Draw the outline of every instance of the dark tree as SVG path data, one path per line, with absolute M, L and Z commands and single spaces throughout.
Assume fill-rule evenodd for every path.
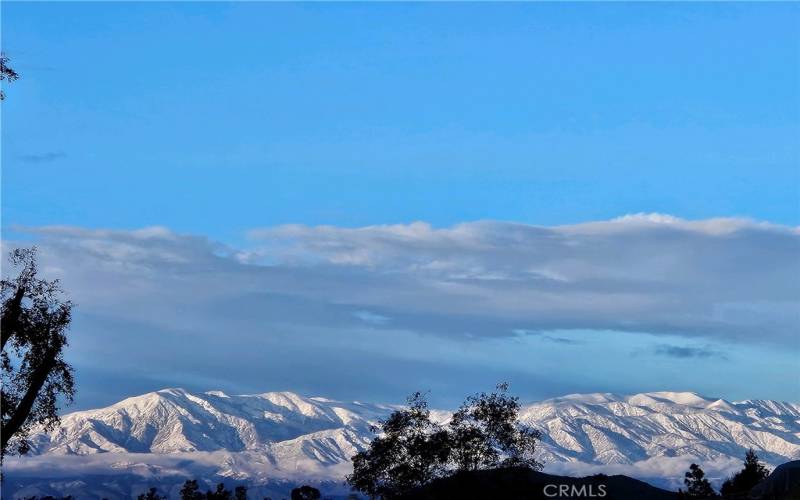
M 148 491 L 149 492 L 138 495 L 137 500 L 166 500 L 168 497 L 160 495 L 155 487 L 151 487 Z
M 705 477 L 704 471 L 696 464 L 691 464 L 690 470 L 685 473 L 684 483 L 687 491 L 679 490 L 680 496 L 684 498 L 712 498 L 717 496 L 716 492 L 714 491 L 709 482 Z
M 180 491 L 181 500 L 201 500 L 204 496 L 200 491 L 200 489 L 197 480 L 187 480 L 184 484 Z
M 9 59 L 4 53 L 0 53 L 0 81 L 5 81 L 12 82 L 17 80 L 20 76 L 8 65 Z M 3 90 L 0 90 L 0 100 L 5 100 L 5 94 Z
M 2 316 L 0 323 L 2 389 L 0 393 L 2 448 L 0 452 L 0 458 L 10 449 L 23 454 L 30 448 L 26 438 L 33 425 L 40 425 L 46 430 L 52 430 L 58 423 L 58 401 L 62 398 L 67 404 L 71 403 L 74 393 L 72 369 L 63 359 L 63 350 L 67 344 L 66 332 L 71 320 L 72 303 L 64 298 L 58 282 L 39 279 L 36 261 L 36 248 L 13 250 L 10 255 L 11 265 L 20 269 L 18 277 L 0 280 L 0 295 L 2 302 Z
M 231 500 L 231 492 L 225 488 L 224 483 L 219 483 L 214 491 L 210 490 L 207 491 L 205 496 L 206 500 Z
M 453 416 L 448 427 L 444 428 L 431 421 L 426 400 L 420 392 L 409 397 L 407 408 L 396 411 L 372 431 L 381 433 L 370 443 L 369 448 L 353 456 L 353 473 L 346 479 L 352 488 L 374 498 L 393 498 L 426 484 L 435 479 L 460 471 L 514 466 L 539 470 L 543 465 L 534 459 L 535 444 L 540 435 L 538 431 L 518 425 L 519 404 L 517 399 L 507 395 L 507 385 L 500 384 L 497 392 L 489 394 L 483 393 L 469 398 Z
M 245 486 L 237 486 L 234 490 L 234 499 L 237 500 L 247 500 L 247 487 Z
M 746 454 L 742 470 L 738 472 L 724 482 L 721 488 L 722 495 L 740 495 L 749 493 L 751 489 L 768 476 L 770 472 L 759 459 L 756 453 L 753 449 L 749 449 Z
M 291 491 L 291 500 L 318 500 L 321 498 L 321 494 L 319 490 L 313 487 L 306 485 L 296 488 Z
M 520 406 L 517 398 L 507 395 L 508 384 L 499 384 L 496 392 L 488 394 L 484 393 L 470 397 L 453 416 L 450 423 L 452 452 L 451 457 L 458 470 L 472 470 L 515 466 L 541 470 L 542 464 L 534 459 L 536 441 L 540 438 L 540 433 L 536 430 L 521 426 L 517 422 Z
M 353 473 L 347 477 L 348 483 L 355 489 L 373 498 L 379 497 L 392 498 L 428 482 L 444 473 L 449 457 L 448 432 L 430 420 L 430 413 L 424 394 L 417 392 L 408 398 L 408 407 L 394 412 L 371 430 L 382 433 L 372 441 L 368 449 L 358 453 L 353 458 Z

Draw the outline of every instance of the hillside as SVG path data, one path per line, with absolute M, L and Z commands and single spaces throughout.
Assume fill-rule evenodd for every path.
M 510 468 L 462 473 L 434 481 L 430 484 L 402 497 L 401 500 L 440 500 L 445 499 L 478 500 L 490 498 L 501 498 L 509 500 L 542 500 L 555 497 L 562 498 L 603 498 L 609 500 L 669 500 L 679 498 L 676 493 L 660 489 L 638 480 L 623 475 L 607 476 L 593 476 L 580 478 L 552 475 L 521 468 Z

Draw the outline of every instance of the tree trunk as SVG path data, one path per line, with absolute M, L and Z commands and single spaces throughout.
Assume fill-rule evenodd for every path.
M 2 443 L 2 451 L 5 455 L 6 448 L 10 440 L 20 429 L 24 424 L 33 408 L 36 399 L 47 378 L 55 366 L 59 349 L 53 345 L 45 354 L 43 361 L 36 369 L 32 375 L 31 382 L 24 396 L 15 410 L 7 422 L 4 422 L 0 431 Z
M 0 334 L 1 344 L 0 349 L 4 349 L 7 342 L 10 338 L 18 332 L 19 328 L 22 300 L 26 291 L 25 287 L 20 284 L 8 308 L 2 318 L 0 325 Z

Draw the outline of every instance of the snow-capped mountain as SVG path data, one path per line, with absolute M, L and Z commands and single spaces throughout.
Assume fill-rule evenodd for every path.
M 391 411 L 393 407 L 358 403 L 343 403 L 320 398 L 308 398 L 287 392 L 275 392 L 256 395 L 230 396 L 218 391 L 196 394 L 180 389 L 167 389 L 124 400 L 107 408 L 72 413 L 63 417 L 60 427 L 51 433 L 39 433 L 32 438 L 33 454 L 87 455 L 98 453 L 143 453 L 168 454 L 181 452 L 256 451 L 278 457 L 291 450 L 322 464 L 333 464 L 348 460 L 368 439 L 370 423 Z
M 683 473 L 692 461 L 700 463 L 711 479 L 717 483 L 741 467 L 742 458 L 749 447 L 755 449 L 763 461 L 773 465 L 800 458 L 800 404 L 763 400 L 752 400 L 737 402 L 706 398 L 687 392 L 655 392 L 628 396 L 609 394 L 570 395 L 525 406 L 520 415 L 522 421 L 542 430 L 541 456 L 550 472 L 576 475 L 593 473 L 626 474 L 663 486 L 676 487 L 681 484 Z
M 340 480 L 350 469 L 349 458 L 371 440 L 370 425 L 393 410 L 394 406 L 338 401 L 283 392 L 233 397 L 220 392 L 194 393 L 179 389 L 167 389 L 124 400 L 107 408 L 72 413 L 64 416 L 60 426 L 51 432 L 34 434 L 31 456 L 6 459 L 6 487 L 15 497 L 59 490 L 110 497 L 131 495 L 151 484 L 169 482 L 175 489 L 187 477 L 227 478 L 252 484 L 291 485 L 299 481 L 323 483 L 345 492 Z M 662 392 L 625 396 L 610 394 L 572 395 L 522 406 L 521 421 L 543 431 L 540 455 L 548 472 L 569 474 L 622 473 L 664 485 L 679 481 L 691 461 L 700 462 L 712 478 L 720 479 L 737 468 L 747 448 L 753 447 L 765 461 L 773 465 L 800 458 L 800 405 L 770 401 L 731 402 L 704 398 L 695 394 Z M 436 411 L 435 417 L 444 421 L 448 412 Z
M 648 393 L 629 396 L 602 394 L 569 396 L 529 405 L 522 411 L 521 420 L 542 430 L 544 435 L 544 459 L 550 462 L 567 462 L 576 461 L 605 464 L 627 464 L 653 457 L 693 456 L 706 461 L 729 455 L 738 460 L 746 449 L 751 447 L 759 451 L 764 459 L 779 462 L 800 457 L 800 405 L 770 401 L 748 401 L 732 403 L 721 400 L 709 400 L 692 393 Z

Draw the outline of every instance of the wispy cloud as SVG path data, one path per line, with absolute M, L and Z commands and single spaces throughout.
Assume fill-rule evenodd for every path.
M 65 158 L 66 154 L 62 152 L 44 152 L 42 153 L 36 153 L 20 155 L 19 158 L 23 162 L 32 164 L 47 163 L 59 160 Z
M 585 340 L 576 339 L 560 336 L 545 334 L 546 330 L 518 329 L 512 329 L 512 333 L 519 336 L 535 336 L 542 340 L 549 342 L 567 345 L 577 345 L 584 344 Z
M 355 317 L 366 323 L 374 325 L 383 325 L 387 323 L 391 318 L 384 316 L 368 311 L 357 311 L 353 313 Z
M 585 343 L 584 341 L 562 337 L 553 336 L 549 335 L 543 335 L 541 339 L 551 342 L 566 345 L 580 345 Z
M 664 344 L 660 344 L 655 347 L 653 352 L 658 355 L 681 359 L 694 358 L 720 358 L 725 359 L 725 354 L 709 346 L 680 346 Z

